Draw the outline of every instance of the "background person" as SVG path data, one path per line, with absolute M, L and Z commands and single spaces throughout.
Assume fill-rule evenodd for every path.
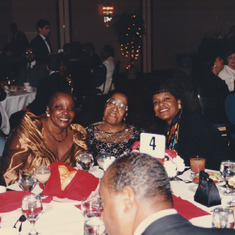
M 113 47 L 109 45 L 104 45 L 104 46 L 102 50 L 101 55 L 103 62 L 102 62 L 106 67 L 106 79 L 104 83 L 98 87 L 96 88 L 99 89 L 101 91 L 102 95 L 106 95 L 107 94 L 115 89 L 113 82 L 113 75 L 115 67 L 114 61 L 114 57 L 115 55 Z
M 128 114 L 128 100 L 126 95 L 122 93 L 115 93 L 106 101 L 103 116 L 103 121 L 89 126 L 86 128 L 87 132 L 88 151 L 92 153 L 96 160 L 100 154 L 106 153 L 117 158 L 121 155 L 125 153 L 131 152 L 133 145 L 135 141 L 139 141 L 142 130 L 132 125 L 130 125 L 125 122 Z
M 35 54 L 36 59 L 43 63 L 47 63 L 48 57 L 52 52 L 52 49 L 51 44 L 49 40 L 49 37 L 51 30 L 49 21 L 48 21 L 44 19 L 41 19 L 37 21 L 36 26 L 38 34 L 31 42 L 31 47 L 32 47 Z
M 138 154 L 130 153 L 115 161 L 106 171 L 101 181 L 100 193 L 103 209 L 102 218 L 105 224 L 106 230 L 109 235 L 154 235 L 158 234 L 165 235 L 173 235 L 191 234 L 196 235 L 219 234 L 234 234 L 234 229 L 214 229 L 202 228 L 194 226 L 188 221 L 176 212 L 173 208 L 172 196 L 169 179 L 165 170 L 161 163 L 154 158 L 146 154 L 136 153 Z
M 13 46 L 13 52 L 14 56 L 19 57 L 24 51 L 29 44 L 28 40 L 25 34 L 26 33 L 24 33 L 18 29 L 18 27 L 16 23 L 12 23 L 9 25 L 10 29 L 12 35 L 11 42 Z
M 28 111 L 38 116 L 44 113 L 45 113 L 47 104 L 48 104 L 50 97 L 55 93 L 59 91 L 70 91 L 70 88 L 67 79 L 64 75 L 63 71 L 63 60 L 62 62 L 60 55 L 56 55 L 52 54 L 54 55 L 50 55 L 47 63 L 46 68 L 48 76 L 44 78 L 39 80 L 37 86 L 37 93 L 35 98 L 32 103 L 29 104 L 25 109 L 15 113 L 11 115 L 10 120 L 10 122 L 11 130 L 15 128 L 19 123 L 26 111 Z
M 20 85 L 24 85 L 25 82 L 30 82 L 30 85 L 33 87 L 37 87 L 39 81 L 45 78 L 47 78 L 49 73 L 46 67 L 46 64 L 43 64 L 35 59 L 35 56 L 33 51 L 32 48 L 28 47 L 27 47 L 24 52 L 22 56 L 23 58 L 23 62 L 19 68 L 18 74 L 17 77 L 17 83 Z
M 86 139 L 86 131 L 80 124 L 71 124 L 75 115 L 75 105 L 71 94 L 63 92 L 57 92 L 51 98 L 44 114 L 40 116 L 36 116 L 30 112 L 26 113 L 19 125 L 11 134 L 7 142 L 3 155 L 3 165 L 1 174 L 7 186 L 8 185 L 14 183 L 18 178 L 19 170 L 24 169 L 33 169 L 41 165 L 47 165 L 58 161 L 63 162 L 67 165 L 74 166 L 76 165 L 76 158 L 81 151 L 87 150 Z
M 189 163 L 190 157 L 200 156 L 206 158 L 206 168 L 213 169 L 219 170 L 220 164 L 222 160 L 233 159 L 233 157 L 224 140 L 220 135 L 219 131 L 207 121 L 205 117 L 199 112 L 191 112 L 187 97 L 183 94 L 187 91 L 180 86 L 175 79 L 168 78 L 160 80 L 156 88 L 152 93 L 152 100 L 155 116 L 162 120 L 166 123 L 165 136 L 166 134 L 166 148 L 176 150 L 180 156 L 184 159 L 186 165 L 190 165 Z
M 218 77 L 219 72 L 224 68 L 223 61 L 222 57 L 218 53 L 210 56 L 205 63 L 200 75 L 198 77 L 198 85 L 201 103 L 202 105 L 203 111 L 207 119 L 212 123 L 222 123 L 224 124 L 228 122 L 226 117 L 224 104 L 226 96 L 229 94 L 229 91 L 225 81 Z
M 227 85 L 230 92 L 234 91 L 235 73 L 235 48 L 233 47 L 231 47 L 226 51 L 225 56 L 225 65 L 222 71 L 219 72 L 218 76 L 223 80 L 224 80 Z

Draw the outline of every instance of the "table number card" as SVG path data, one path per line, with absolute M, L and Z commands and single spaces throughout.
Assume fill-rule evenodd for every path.
M 165 152 L 165 136 L 163 135 L 147 133 L 141 133 L 140 138 L 140 151 L 141 153 L 145 153 L 157 158 L 164 158 Z

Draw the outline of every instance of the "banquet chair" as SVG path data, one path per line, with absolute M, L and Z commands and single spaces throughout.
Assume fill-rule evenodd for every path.
M 6 139 L 3 133 L 0 132 L 0 168 L 1 170 L 2 159 L 2 155 L 4 150 Z
M 225 102 L 225 111 L 229 122 L 228 125 L 228 135 L 230 143 L 231 145 L 231 143 L 235 144 L 235 94 L 230 94 L 226 97 Z

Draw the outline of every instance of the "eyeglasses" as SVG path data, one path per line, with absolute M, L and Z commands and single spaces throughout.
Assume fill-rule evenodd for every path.
M 228 56 L 227 59 L 235 59 L 235 56 Z
M 25 53 L 26 55 L 33 54 L 33 52 L 31 51 L 26 51 Z
M 118 102 L 114 99 L 108 99 L 106 103 L 108 107 L 113 107 L 117 106 L 119 111 L 120 111 L 124 112 L 128 110 L 128 106 L 123 103 L 116 103 Z

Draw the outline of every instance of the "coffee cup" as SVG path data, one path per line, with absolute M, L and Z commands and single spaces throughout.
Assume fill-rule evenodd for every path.
M 27 92 L 32 92 L 33 91 L 33 87 L 32 86 L 28 86 L 25 88 Z
M 26 88 L 30 86 L 30 83 L 29 82 L 25 82 L 24 85 L 25 89 Z

